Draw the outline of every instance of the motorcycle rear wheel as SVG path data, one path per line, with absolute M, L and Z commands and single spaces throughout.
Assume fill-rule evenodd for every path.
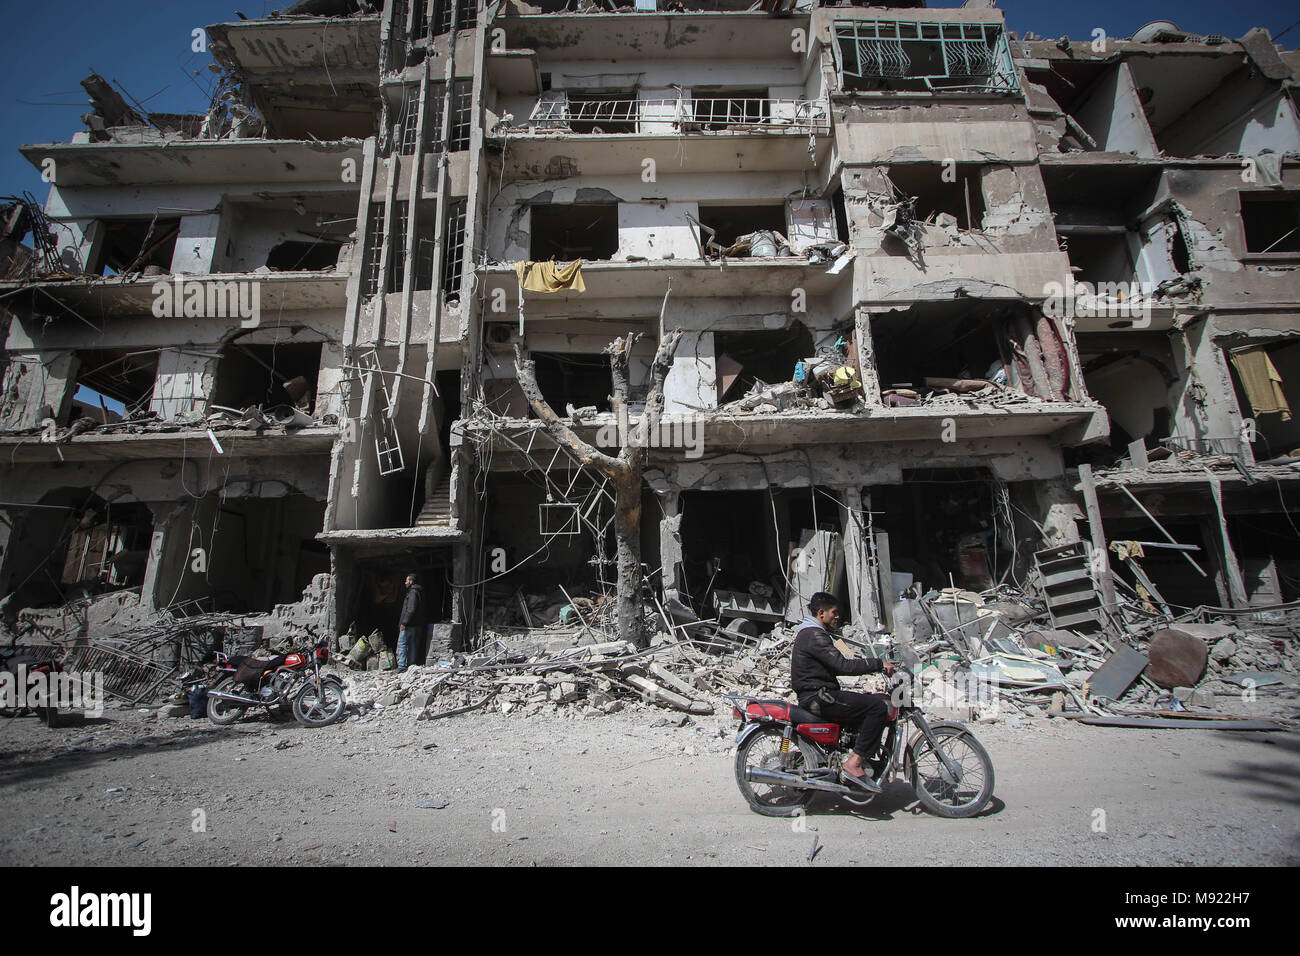
M 334 680 L 320 680 L 318 692 L 316 682 L 308 680 L 294 697 L 292 707 L 293 716 L 300 722 L 308 726 L 316 727 L 325 726 L 336 721 L 343 715 L 346 705 L 342 684 Z
M 762 815 L 776 817 L 792 817 L 801 815 L 815 793 L 810 790 L 799 790 L 753 782 L 745 778 L 745 768 L 781 769 L 780 745 L 784 736 L 779 729 L 772 727 L 755 733 L 747 739 L 737 752 L 734 765 L 737 784 L 751 809 Z M 797 741 L 791 741 L 789 772 L 797 773 L 805 768 L 806 761 Z
M 232 724 L 239 720 L 245 713 L 247 707 L 209 695 L 207 699 L 207 716 L 215 725 L 224 726 Z M 215 683 L 211 689 L 227 688 L 234 685 L 230 680 L 223 680 Z
M 936 726 L 932 731 L 944 753 L 961 768 L 961 778 L 955 782 L 950 782 L 938 754 L 924 736 L 912 741 L 905 754 L 905 775 L 922 805 L 930 812 L 945 818 L 965 818 L 974 816 L 981 812 L 992 798 L 994 783 L 994 772 L 991 759 L 981 744 L 964 728 L 953 726 Z

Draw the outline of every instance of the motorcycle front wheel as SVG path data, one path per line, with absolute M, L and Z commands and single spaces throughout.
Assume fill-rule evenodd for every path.
M 746 739 L 737 752 L 734 765 L 737 784 L 751 809 L 760 814 L 775 817 L 793 817 L 801 814 L 813 798 L 813 791 L 795 789 L 751 781 L 745 778 L 746 767 L 751 767 L 771 770 L 781 770 L 781 745 L 783 738 L 782 730 L 772 727 L 755 733 Z M 804 756 L 797 743 L 792 740 L 788 772 L 797 773 L 806 768 Z
M 964 728 L 953 726 L 937 726 L 931 728 L 938 745 L 959 770 L 958 778 L 954 780 L 927 737 L 919 736 L 908 746 L 904 759 L 904 773 L 920 802 L 929 812 L 945 818 L 964 818 L 974 816 L 983 810 L 993 796 L 994 772 L 991 759 L 981 744 Z
M 334 722 L 342 716 L 346 705 L 342 684 L 335 680 L 307 681 L 295 696 L 292 707 L 293 715 L 300 723 L 315 727 L 324 726 Z

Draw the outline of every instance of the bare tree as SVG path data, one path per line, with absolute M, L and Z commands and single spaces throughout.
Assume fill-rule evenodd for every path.
M 637 422 L 621 428 L 628 418 L 628 369 L 631 352 L 642 333 L 632 333 L 616 339 L 604 350 L 610 357 L 613 387 L 612 410 L 619 427 L 620 450 L 616 456 L 606 454 L 581 439 L 552 409 L 537 386 L 534 360 L 524 359 L 517 343 L 515 349 L 517 374 L 523 392 L 552 439 L 566 446 L 586 465 L 606 476 L 614 488 L 617 513 L 615 524 L 617 548 L 617 621 L 619 638 L 644 647 L 648 641 L 643 624 L 640 533 L 642 474 L 650 437 L 657 432 L 664 404 L 663 384 L 683 330 L 677 329 L 661 337 L 650 372 L 651 385 L 643 413 Z

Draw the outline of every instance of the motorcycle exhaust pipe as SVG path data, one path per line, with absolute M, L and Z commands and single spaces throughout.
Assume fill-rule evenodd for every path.
M 827 781 L 811 780 L 794 774 L 752 767 L 746 767 L 745 776 L 748 781 L 796 789 L 804 789 L 846 794 L 851 793 L 847 786 Z
M 242 704 L 256 706 L 263 705 L 267 701 L 258 700 L 233 694 L 227 692 L 215 691 L 207 691 L 207 696 Z

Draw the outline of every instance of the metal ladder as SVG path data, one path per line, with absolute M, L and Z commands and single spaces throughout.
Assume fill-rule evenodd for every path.
M 378 408 L 379 425 L 376 429 L 374 440 L 380 475 L 386 475 L 405 470 L 405 464 L 399 436 L 391 414 L 391 398 L 384 376 L 384 372 L 375 348 L 358 355 L 358 368 L 364 373 L 365 381 L 361 414 L 363 421 L 367 418 L 375 393 L 374 386 L 377 381 L 383 399 L 382 406 Z

